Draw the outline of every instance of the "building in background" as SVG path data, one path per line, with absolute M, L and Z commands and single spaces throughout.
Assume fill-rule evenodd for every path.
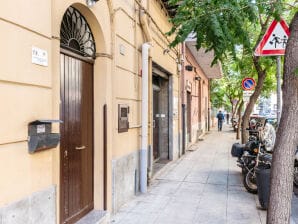
M 46 0 L 41 2 L 27 1 L 2 2 L 0 9 L 0 28 L 2 35 L 1 47 L 0 96 L 3 109 L 0 113 L 2 120 L 0 140 L 0 174 L 2 178 L 0 185 L 0 215 L 2 223 L 47 223 L 73 223 L 89 214 L 100 217 L 105 211 L 114 212 L 140 190 L 141 178 L 140 167 L 145 167 L 143 177 L 152 177 L 154 161 L 159 159 L 174 160 L 179 157 L 179 88 L 177 60 L 179 56 L 178 48 L 167 49 L 170 39 L 164 33 L 170 30 L 169 16 L 162 1 L 141 1 L 131 0 L 123 1 L 113 0 L 87 1 L 95 4 L 89 8 L 84 0 Z M 148 164 L 141 164 L 140 156 L 141 152 L 142 102 L 142 77 L 145 70 L 150 71 L 147 83 L 149 99 L 147 103 L 148 111 L 148 149 Z M 149 41 L 150 46 L 147 59 L 148 67 L 142 68 L 144 57 L 141 46 Z M 60 144 L 56 145 L 58 138 L 60 134 Z
M 182 136 L 183 152 L 189 146 L 197 141 L 201 135 L 205 133 L 210 129 L 211 123 L 210 114 L 211 116 L 210 91 L 210 80 L 216 78 L 221 78 L 223 74 L 222 73 L 221 64 L 219 63 L 212 66 L 211 65 L 213 58 L 213 53 L 211 52 L 206 53 L 203 49 L 197 50 L 195 46 L 196 43 L 194 38 L 188 38 L 182 47 L 182 51 L 184 55 L 184 61 L 182 69 L 181 85 L 182 97 L 181 101 L 182 105 L 181 122 L 182 120 Z

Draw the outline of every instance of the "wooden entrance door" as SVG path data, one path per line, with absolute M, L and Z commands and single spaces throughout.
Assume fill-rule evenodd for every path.
M 60 173 L 61 177 L 60 210 L 60 219 L 61 223 L 73 223 L 93 209 L 93 65 L 89 63 L 61 53 L 60 57 L 61 63 L 61 119 L 63 122 L 60 129 L 61 135 L 61 154 Z

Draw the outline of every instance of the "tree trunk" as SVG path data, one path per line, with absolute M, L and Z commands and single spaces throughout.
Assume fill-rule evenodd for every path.
M 274 151 L 271 173 L 271 184 L 270 197 L 267 218 L 267 224 L 286 224 L 290 223 L 291 205 L 293 185 L 293 177 L 294 155 L 298 142 L 298 122 L 297 118 L 298 98 L 298 73 L 297 75 L 298 67 L 298 13 L 296 13 L 292 21 L 290 28 L 291 34 L 286 49 L 283 82 L 283 103 L 282 114 L 280 124 L 277 132 L 277 136 Z
M 232 119 L 236 118 L 235 117 L 235 116 L 239 102 L 239 99 L 236 104 L 236 105 L 231 104 L 233 105 L 232 110 Z
M 238 108 L 238 112 L 237 110 L 238 116 L 238 127 L 236 135 L 236 138 L 237 140 L 240 139 L 240 135 L 241 121 L 242 120 L 241 113 L 244 103 L 242 99 L 241 102 Z
M 249 126 L 249 118 L 253 109 L 254 106 L 258 98 L 261 93 L 265 78 L 266 78 L 266 71 L 261 68 L 259 61 L 259 57 L 254 56 L 253 59 L 254 65 L 256 69 L 258 76 L 257 84 L 254 92 L 250 98 L 245 110 L 244 114 L 242 118 L 242 128 L 241 139 L 242 143 L 246 143 L 248 140 L 248 131 L 246 130 Z
M 262 90 L 263 86 L 266 76 L 266 70 L 263 70 L 260 63 L 259 62 L 259 57 L 253 56 L 252 58 L 254 65 L 255 68 L 257 72 L 258 76 L 257 84 L 254 92 L 250 98 L 249 102 L 246 107 L 244 114 L 242 118 L 242 125 L 241 142 L 245 144 L 248 140 L 248 133 L 247 129 L 249 124 L 249 118 L 255 104 Z M 262 38 L 264 33 L 267 28 L 268 23 L 270 19 L 270 16 L 268 16 L 264 23 L 261 23 L 261 30 L 258 39 L 254 48 L 255 49 Z

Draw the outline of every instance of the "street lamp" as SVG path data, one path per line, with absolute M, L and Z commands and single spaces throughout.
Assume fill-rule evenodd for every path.
M 90 7 L 94 6 L 97 1 L 100 1 L 98 0 L 86 0 L 86 3 L 88 7 Z

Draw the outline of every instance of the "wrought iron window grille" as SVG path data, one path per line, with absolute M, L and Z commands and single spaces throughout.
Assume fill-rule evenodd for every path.
M 61 24 L 60 35 L 61 39 L 60 40 L 60 46 L 63 48 L 85 57 L 92 57 L 94 60 L 96 51 L 94 38 L 90 28 L 85 18 L 79 11 L 72 7 L 69 7 L 65 13 Z

